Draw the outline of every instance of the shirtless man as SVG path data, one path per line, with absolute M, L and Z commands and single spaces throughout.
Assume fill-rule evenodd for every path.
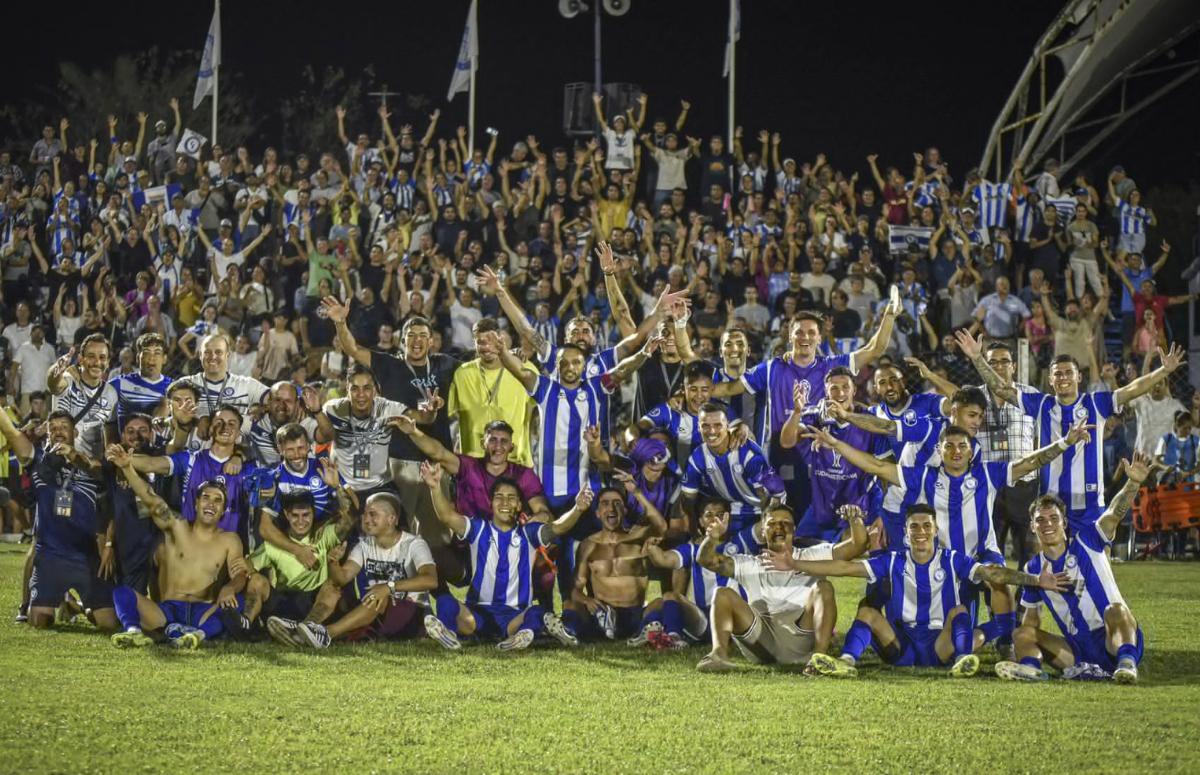
M 626 524 L 627 509 L 624 493 L 614 488 L 603 488 L 597 496 L 595 510 L 602 529 L 583 541 L 579 549 L 575 582 L 570 599 L 563 602 L 563 624 L 575 637 L 602 636 L 610 640 L 631 637 L 642 630 L 649 565 L 643 545 L 649 537 L 663 537 L 667 531 L 666 521 L 628 474 L 616 474 L 625 485 L 625 491 L 636 498 L 643 508 L 648 524 L 630 528 Z
M 157 548 L 155 560 L 159 570 L 160 604 L 128 586 L 118 586 L 113 593 L 114 605 L 123 630 L 112 636 L 113 644 L 120 648 L 143 647 L 155 642 L 144 630 L 162 630 L 174 647 L 195 650 L 203 640 L 218 637 L 225 630 L 217 607 L 238 610 L 242 604 L 240 595 L 249 574 L 238 535 L 218 528 L 218 524 L 225 512 L 227 495 L 224 486 L 213 480 L 198 487 L 195 502 L 195 520 L 189 523 L 150 488 L 134 467 L 130 453 L 119 445 L 109 445 L 106 458 L 120 470 L 135 495 L 146 507 L 152 520 L 165 534 L 164 542 Z

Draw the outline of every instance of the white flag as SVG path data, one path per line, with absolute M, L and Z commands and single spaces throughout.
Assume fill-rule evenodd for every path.
M 201 151 L 203 147 L 208 141 L 206 137 L 190 129 L 185 129 L 184 133 L 179 141 L 176 152 L 190 156 L 195 159 L 199 160 Z
M 215 9 L 203 50 L 193 102 L 193 109 L 197 108 L 206 96 L 213 92 L 215 71 L 220 64 L 220 51 L 221 47 L 219 5 Z
M 723 77 L 728 77 L 731 70 L 732 43 L 740 40 L 741 23 L 740 12 L 740 0 L 736 0 L 733 5 L 732 14 L 733 12 L 732 27 L 733 25 L 732 41 L 727 32 L 727 40 L 725 48 Z
M 469 11 L 458 57 L 453 74 L 446 101 L 451 101 L 456 93 L 469 91 L 470 76 L 476 66 L 478 57 L 477 14 L 477 0 L 472 0 Z

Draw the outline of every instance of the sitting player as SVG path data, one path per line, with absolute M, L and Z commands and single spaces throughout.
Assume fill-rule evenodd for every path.
M 576 638 L 564 630 L 562 623 L 552 612 L 532 603 L 534 562 L 537 550 L 569 532 L 592 502 L 592 491 L 585 487 L 576 495 L 575 505 L 549 524 L 524 520 L 521 488 L 511 479 L 501 476 L 492 483 L 492 517 L 491 521 L 462 515 L 449 500 L 441 486 L 443 471 L 440 465 L 426 462 L 421 465 L 421 476 L 429 488 L 436 515 L 455 537 L 468 542 L 473 571 L 464 605 L 450 593 L 437 597 L 436 615 L 426 615 L 424 622 L 428 635 L 449 650 L 461 649 L 460 636 L 499 638 L 498 649 L 507 651 L 528 648 L 542 629 L 565 645 L 577 645 Z
M 143 630 L 161 630 L 176 648 L 197 649 L 203 640 L 216 638 L 224 632 L 222 618 L 216 614 L 218 608 L 238 609 L 242 607 L 241 596 L 248 574 L 240 540 L 236 534 L 217 527 L 226 513 L 227 492 L 219 481 L 208 481 L 195 489 L 194 521 L 187 521 L 154 492 L 134 468 L 131 454 L 119 445 L 109 445 L 106 456 L 121 472 L 136 498 L 145 505 L 151 518 L 166 537 L 156 550 L 155 561 L 159 569 L 160 604 L 128 586 L 118 586 L 113 593 L 114 607 L 123 629 L 111 637 L 117 647 L 142 647 L 155 642 Z
M 814 654 L 815 668 L 823 674 L 853 676 L 858 672 L 854 666 L 869 642 L 884 661 L 895 666 L 944 666 L 953 662 L 950 675 L 969 678 L 979 670 L 979 657 L 973 652 L 985 642 L 984 632 L 972 627 L 972 619 L 960 596 L 964 580 L 994 584 L 1041 585 L 1049 589 L 1060 588 L 1064 580 L 1051 574 L 1035 576 L 998 565 L 982 564 L 963 553 L 939 545 L 936 510 L 924 503 L 910 506 L 906 516 L 907 548 L 877 553 L 869 559 L 858 561 L 810 561 L 783 550 L 768 549 L 763 558 L 767 567 L 816 575 L 866 578 L 872 583 L 880 579 L 889 579 L 891 590 L 882 611 L 863 603 L 844 642 L 842 658 L 835 659 L 825 654 Z
M 775 663 L 783 665 L 806 664 L 805 673 L 814 674 L 821 663 L 816 656 L 828 650 L 837 614 L 833 586 L 815 574 L 784 572 L 764 568 L 758 557 L 748 554 L 718 554 L 717 547 L 729 526 L 724 520 L 709 526 L 697 556 L 697 562 L 714 573 L 733 579 L 744 589 L 745 599 L 731 586 L 722 587 L 714 593 L 710 615 L 713 650 L 696 665 L 700 672 L 726 672 L 736 668 L 729 658 L 729 644 L 731 637 L 746 658 L 760 664 Z M 835 545 L 826 543 L 796 550 L 796 557 L 807 560 L 849 560 L 860 555 L 867 548 L 868 540 L 861 509 L 851 507 L 841 514 L 850 526 L 850 537 Z M 766 510 L 762 529 L 767 550 L 791 557 L 795 518 L 786 507 L 774 506 Z
M 717 589 L 733 585 L 742 594 L 741 587 L 728 577 L 713 572 L 699 563 L 697 559 L 703 538 L 711 525 L 728 525 L 731 505 L 718 499 L 710 499 L 702 505 L 698 531 L 694 539 L 668 550 L 660 549 L 661 538 L 654 537 L 647 539 L 645 546 L 647 556 L 656 567 L 673 570 L 673 591 L 663 592 L 660 619 L 644 623 L 642 632 L 627 642 L 631 646 L 641 646 L 662 632 L 667 648 L 676 648 L 686 643 L 685 638 L 698 642 L 708 638 L 710 608 Z M 754 535 L 755 526 L 751 526 L 732 536 L 723 533 L 716 552 L 730 556 L 738 554 L 757 555 L 761 547 Z
M 282 494 L 277 501 L 287 525 L 287 541 L 308 547 L 316 559 L 315 566 L 310 568 L 301 562 L 294 553 L 280 548 L 269 542 L 261 543 L 250 556 L 249 561 L 255 572 L 251 574 L 246 587 L 244 617 L 247 623 L 255 622 L 264 610 L 270 615 L 301 620 L 312 608 L 318 592 L 328 577 L 328 558 L 330 551 L 344 540 L 354 525 L 349 498 L 340 481 L 336 465 L 327 458 L 321 460 L 319 471 L 322 481 L 335 492 L 336 519 L 318 523 L 316 506 L 311 491 L 301 490 Z
M 667 522 L 645 496 L 630 475 L 618 472 L 615 476 L 625 484 L 625 492 L 612 488 L 602 489 L 596 499 L 596 516 L 600 523 L 600 530 L 583 541 L 579 549 L 575 582 L 570 599 L 563 602 L 563 623 L 568 632 L 578 637 L 628 638 L 643 630 L 645 592 L 649 581 L 647 559 L 643 545 L 649 537 L 663 537 L 667 530 Z M 646 519 L 646 524 L 631 527 L 627 521 L 626 493 L 635 497 L 641 505 Z
M 1105 550 L 1111 545 L 1116 529 L 1129 510 L 1137 491 L 1150 473 L 1150 458 L 1136 452 L 1132 461 L 1123 461 L 1128 480 L 1098 521 L 1067 537 L 1067 506 L 1056 496 L 1048 494 L 1037 499 L 1031 507 L 1031 526 L 1042 548 L 1026 565 L 1028 574 L 1064 574 L 1069 582 L 1063 589 L 1047 590 L 1026 589 L 1020 600 L 1025 611 L 1021 626 L 1013 633 L 1017 662 L 998 662 L 994 670 L 1002 679 L 1040 681 L 1048 679 L 1041 663 L 1044 657 L 1067 677 L 1099 677 L 1099 670 L 1119 683 L 1132 684 L 1138 681 L 1138 666 L 1143 654 L 1143 634 L 1117 587 Z M 1041 629 L 1040 607 L 1047 604 L 1062 636 Z
M 422 616 L 428 609 L 428 593 L 437 588 L 439 581 L 433 558 L 427 543 L 417 535 L 405 532 L 401 502 L 395 494 L 380 491 L 366 498 L 361 523 L 362 534 L 343 564 L 338 565 L 337 548 L 329 552 L 335 559 L 330 565 L 329 578 L 319 590 L 312 608 L 303 622 L 274 616 L 268 619 L 267 628 L 273 639 L 288 645 L 325 649 L 336 639 L 369 636 L 388 638 L 419 636 Z M 356 583 L 359 603 L 337 621 L 327 627 L 323 624 L 335 610 L 343 587 L 352 580 Z M 344 490 L 339 490 L 339 503 L 346 497 Z

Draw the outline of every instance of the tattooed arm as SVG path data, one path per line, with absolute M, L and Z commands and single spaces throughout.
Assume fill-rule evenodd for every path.
M 1153 465 L 1149 457 L 1136 451 L 1132 460 L 1123 460 L 1121 465 L 1125 468 L 1127 480 L 1123 488 L 1114 496 L 1106 510 L 1097 523 L 1100 530 L 1110 541 L 1114 538 L 1117 528 L 1130 509 L 1135 496 L 1147 477 Z
M 983 351 L 983 343 L 982 336 L 977 338 L 973 336 L 966 330 L 959 330 L 954 334 L 962 351 L 968 356 L 987 386 L 993 397 L 999 400 L 1004 401 L 1020 408 L 1019 395 L 1015 386 L 1005 383 L 995 372 L 986 361 Z

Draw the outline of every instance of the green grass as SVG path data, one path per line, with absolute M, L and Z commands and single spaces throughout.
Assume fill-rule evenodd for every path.
M 485 646 L 450 655 L 431 642 L 335 647 L 324 653 L 291 652 L 269 644 L 212 646 L 184 655 L 160 648 L 137 652 L 118 651 L 88 627 L 47 633 L 13 625 L 22 555 L 17 547 L 1 546 L 0 568 L 0 772 L 282 772 L 331 770 L 353 772 L 797 772 L 801 770 L 871 772 L 1039 772 L 1196 771 L 1195 747 L 1200 709 L 1200 565 L 1155 563 L 1117 566 L 1117 579 L 1146 632 L 1148 652 L 1139 687 L 1092 684 L 1013 685 L 992 677 L 990 649 L 980 678 L 957 681 L 938 671 L 890 670 L 870 660 L 857 681 L 834 682 L 756 667 L 732 676 L 701 676 L 692 669 L 703 648 L 670 655 L 628 650 L 622 646 L 541 649 L 509 657 Z M 842 632 L 847 627 L 860 584 L 838 582 Z

